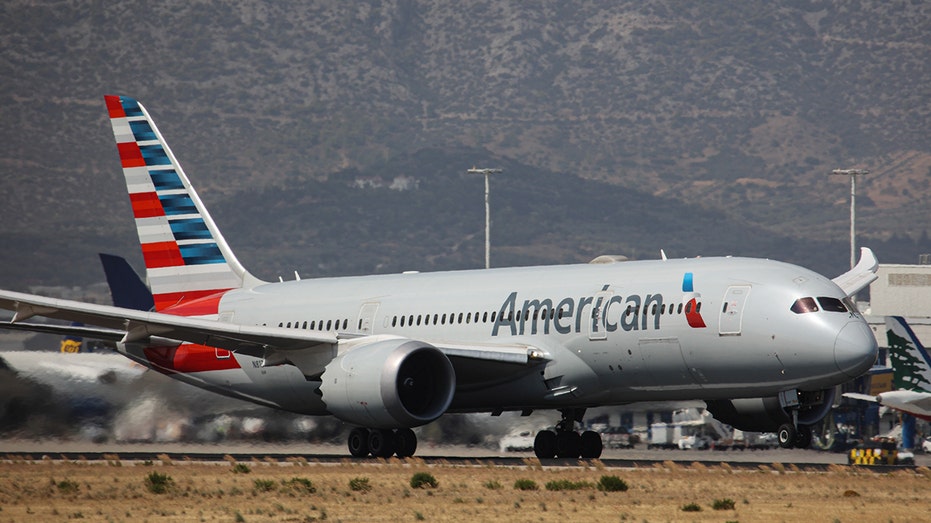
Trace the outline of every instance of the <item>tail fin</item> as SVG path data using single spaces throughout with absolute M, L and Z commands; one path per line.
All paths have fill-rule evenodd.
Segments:
M 897 316 L 888 316 L 885 318 L 888 342 L 890 349 L 890 357 L 893 369 L 893 389 L 897 389 L 931 392 L 931 360 L 928 353 L 904 318 Z
M 136 100 L 128 97 L 107 95 L 105 99 L 121 161 L 146 267 L 146 274 L 157 311 L 186 315 L 216 314 L 217 303 L 224 292 L 255 281 L 236 258 L 147 112 Z
M 123 257 L 103 253 L 99 253 L 100 260 L 106 277 L 114 306 L 124 308 L 145 311 L 153 310 L 154 306 L 152 294 L 138 275 Z

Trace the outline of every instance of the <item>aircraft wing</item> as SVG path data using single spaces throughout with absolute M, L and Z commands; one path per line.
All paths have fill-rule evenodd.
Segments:
M 0 328 L 10 330 L 16 330 L 45 333 L 63 336 L 71 336 L 116 342 L 121 340 L 125 335 L 125 331 L 118 329 L 114 329 L 95 327 L 80 325 L 60 325 L 40 323 L 20 322 L 16 323 L 8 322 L 0 322 Z
M 153 336 L 211 346 L 234 351 L 253 352 L 258 349 L 296 350 L 316 347 L 327 348 L 338 341 L 334 333 L 319 332 L 273 327 L 244 325 L 144 311 L 51 298 L 10 291 L 0 291 L 0 307 L 15 312 L 9 325 L 16 325 L 34 316 L 38 316 L 79 322 L 102 328 L 96 332 L 102 336 L 113 336 L 115 331 L 123 332 L 118 341 L 129 342 L 143 341 Z M 98 337 L 84 330 L 83 335 L 87 337 Z
M 877 279 L 878 260 L 870 248 L 862 247 L 860 254 L 860 260 L 853 269 L 831 280 L 840 287 L 848 297 L 867 287 L 871 283 Z

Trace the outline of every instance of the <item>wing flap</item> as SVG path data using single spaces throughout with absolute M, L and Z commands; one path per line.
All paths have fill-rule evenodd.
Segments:
M 194 318 L 51 298 L 9 291 L 0 291 L 0 307 L 14 312 L 13 326 L 26 317 L 39 316 L 83 323 L 100 327 L 122 333 L 121 341 L 142 341 L 151 336 L 156 336 L 221 348 L 234 351 L 250 351 L 259 348 L 282 350 L 306 349 L 324 345 L 328 347 L 339 340 L 335 333 L 310 331 L 253 325 L 234 324 L 198 318 Z

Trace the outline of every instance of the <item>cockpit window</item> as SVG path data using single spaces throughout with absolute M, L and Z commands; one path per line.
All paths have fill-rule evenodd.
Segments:
M 836 298 L 830 297 L 818 297 L 818 302 L 823 310 L 830 312 L 848 312 L 847 308 L 841 300 Z
M 850 312 L 856 312 L 856 308 L 849 299 L 842 300 L 832 297 L 820 297 L 816 298 L 808 297 L 804 297 L 795 301 L 791 307 L 791 311 L 797 314 L 801 314 L 813 312 L 817 312 L 821 310 L 828 312 L 839 312 L 843 313 Z
M 854 300 L 849 297 L 843 299 L 843 302 L 846 306 L 849 312 L 854 313 L 859 313 L 859 312 Z
M 817 312 L 819 309 L 817 304 L 813 298 L 809 297 L 804 297 L 806 298 L 801 298 L 795 301 L 791 308 L 791 311 L 797 314 L 800 314 L 812 312 Z

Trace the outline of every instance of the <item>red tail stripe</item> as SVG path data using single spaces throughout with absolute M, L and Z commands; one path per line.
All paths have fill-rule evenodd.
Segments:
M 123 168 L 136 167 L 144 167 L 146 163 L 141 151 L 141 150 L 136 142 L 125 142 L 121 143 L 117 143 L 119 154 Z
M 178 316 L 196 316 L 213 315 L 218 313 L 220 299 L 230 289 L 221 289 L 217 290 L 187 291 L 180 292 L 157 294 L 153 296 L 157 311 Z
M 130 194 L 130 198 L 133 211 L 135 218 L 148 218 L 162 216 L 166 216 L 160 200 L 154 191 L 149 193 L 138 193 Z
M 109 95 L 105 95 L 105 100 L 109 115 L 110 118 L 121 118 L 126 116 L 119 96 Z
M 174 242 L 155 242 L 141 245 L 143 256 L 147 269 L 170 267 L 184 266 L 185 264 L 177 244 Z

